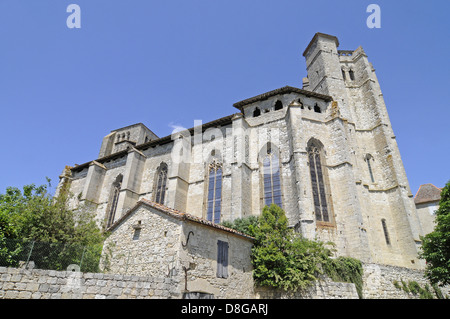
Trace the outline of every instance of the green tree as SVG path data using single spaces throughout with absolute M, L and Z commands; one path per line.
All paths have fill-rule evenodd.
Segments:
M 328 246 L 334 247 L 333 243 L 325 243 L 304 238 L 289 228 L 287 219 L 283 210 L 274 204 L 264 208 L 260 218 L 252 216 L 236 219 L 232 222 L 226 221 L 221 224 L 239 231 L 255 238 L 252 254 L 252 261 L 254 268 L 253 274 L 255 281 L 258 285 L 295 291 L 300 288 L 305 288 L 318 279 L 318 275 L 325 274 L 330 277 L 333 281 L 354 283 L 359 296 L 363 298 L 362 288 L 363 284 L 363 270 L 362 263 L 355 258 L 341 256 L 337 258 L 330 258 L 334 250 Z
M 450 180 L 443 189 L 441 193 L 441 197 L 435 219 L 436 225 L 433 231 L 422 238 L 422 250 L 419 255 L 421 259 L 425 259 L 427 263 L 425 273 L 426 277 L 434 284 L 443 285 L 450 284 Z
M 304 288 L 310 285 L 313 281 L 317 280 L 317 276 L 323 272 L 321 265 L 327 261 L 331 251 L 326 248 L 324 244 L 318 241 L 308 240 L 294 233 L 292 229 L 288 228 L 288 222 L 283 210 L 274 204 L 269 207 L 265 206 L 256 226 L 252 225 L 248 227 L 252 230 L 255 241 L 252 251 L 252 261 L 254 268 L 253 274 L 255 281 L 258 285 L 295 291 L 300 288 Z
M 232 221 L 225 221 L 220 224 L 226 227 L 231 228 L 245 234 L 253 237 L 254 236 L 253 231 L 254 227 L 256 227 L 258 222 L 258 217 L 254 216 L 247 216 L 249 217 L 238 218 Z M 251 228 L 250 225 L 254 225 Z
M 87 207 L 81 207 L 76 210 L 69 210 L 67 204 L 72 195 L 63 187 L 56 198 L 48 192 L 48 185 L 37 186 L 32 184 L 23 186 L 23 190 L 13 187 L 7 188 L 6 193 L 0 195 L 0 261 L 4 265 L 17 266 L 19 260 L 24 260 L 23 251 L 31 250 L 30 243 L 36 258 L 39 258 L 42 267 L 61 270 L 76 259 L 83 258 L 86 266 L 90 263 L 95 264 L 100 251 L 105 235 L 97 225 L 93 215 Z

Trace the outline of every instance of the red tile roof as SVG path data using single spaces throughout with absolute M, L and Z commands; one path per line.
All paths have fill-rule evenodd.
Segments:
M 201 224 L 209 227 L 231 233 L 245 238 L 250 240 L 254 240 L 254 238 L 250 236 L 227 227 L 212 222 L 184 212 L 179 211 L 146 199 L 142 199 L 137 202 L 138 203 L 112 225 L 107 229 L 110 231 L 114 229 L 120 225 L 132 212 L 142 205 L 146 205 L 155 209 L 170 216 L 180 220 L 186 220 Z
M 415 205 L 416 204 L 418 204 L 430 202 L 439 201 L 441 196 L 441 189 L 437 187 L 432 184 L 424 184 L 419 187 L 419 189 L 414 198 Z

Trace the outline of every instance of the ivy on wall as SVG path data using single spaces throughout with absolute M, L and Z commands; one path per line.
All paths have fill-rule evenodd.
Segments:
M 331 258 L 333 251 L 329 246 L 335 246 L 331 243 L 324 243 L 319 241 L 307 239 L 296 233 L 290 228 L 284 211 L 278 205 L 273 204 L 264 208 L 262 214 L 257 218 L 253 216 L 223 223 L 223 225 L 240 231 L 255 238 L 251 258 L 253 266 L 253 275 L 256 285 L 274 288 L 280 288 L 286 291 L 295 291 L 306 288 L 319 279 L 321 275 L 328 275 L 333 281 L 354 283 L 360 298 L 362 298 L 363 275 L 363 267 L 359 260 L 348 257 Z

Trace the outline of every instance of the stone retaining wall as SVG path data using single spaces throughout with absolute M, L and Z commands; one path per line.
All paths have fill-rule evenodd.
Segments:
M 154 278 L 128 275 L 93 273 L 85 273 L 66 271 L 42 270 L 32 270 L 13 268 L 0 267 L 0 298 L 5 299 L 119 299 L 126 298 L 138 299 L 149 298 L 180 298 L 180 295 L 172 291 L 170 279 L 165 278 Z
M 157 299 L 182 298 L 181 292 L 176 291 L 176 287 L 170 278 L 160 278 L 129 275 L 92 273 L 85 273 L 66 271 L 42 270 L 34 270 L 0 267 L 0 299 L 128 299 L 146 299 L 153 298 Z M 401 282 L 415 281 L 422 287 L 429 283 L 424 279 L 422 271 L 376 264 L 364 264 L 364 276 L 363 299 L 409 299 L 420 298 L 420 296 L 405 292 L 394 285 L 394 281 Z M 248 298 L 317 299 L 353 299 L 358 297 L 354 284 L 333 282 L 328 280 L 318 281 L 310 290 L 291 294 L 278 290 L 248 287 L 254 293 Z M 450 296 L 450 287 L 441 287 L 442 294 Z
M 408 293 L 398 288 L 394 284 L 395 281 L 402 285 L 402 280 L 406 283 L 413 281 L 417 282 L 423 289 L 427 284 L 434 295 L 434 293 L 430 283 L 424 278 L 424 271 L 411 269 L 407 268 L 376 264 L 363 264 L 364 271 L 363 276 L 364 281 L 363 294 L 364 299 L 417 299 L 421 297 L 417 294 Z M 440 287 L 443 294 L 450 296 L 450 286 Z
M 34 270 L 0 267 L 0 299 L 117 299 L 182 298 L 181 294 L 174 291 L 174 286 L 168 278 L 157 278 L 127 275 L 92 273 L 85 273 L 65 271 L 43 270 Z M 249 298 L 272 298 L 332 299 L 339 298 L 343 299 L 358 298 L 354 285 L 346 283 L 336 283 L 322 280 L 306 292 L 291 294 L 271 289 L 255 289 Z M 253 291 L 253 286 L 248 288 Z

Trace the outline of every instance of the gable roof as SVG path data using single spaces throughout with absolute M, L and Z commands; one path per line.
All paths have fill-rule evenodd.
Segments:
M 244 100 L 234 103 L 233 106 L 242 111 L 244 106 L 255 102 L 264 100 L 270 97 L 280 94 L 293 93 L 298 93 L 310 97 L 314 97 L 322 99 L 328 102 L 333 100 L 331 96 L 320 94 L 315 92 L 297 88 L 289 86 L 284 86 L 284 87 L 264 93 Z
M 441 189 L 437 187 L 430 183 L 426 184 L 420 185 L 419 189 L 416 194 L 414 198 L 415 205 L 416 204 L 418 204 L 430 202 L 439 201 L 441 197 Z
M 235 230 L 212 222 L 184 212 L 179 211 L 146 199 L 142 199 L 137 202 L 135 206 L 128 211 L 109 227 L 106 231 L 111 231 L 115 229 L 121 225 L 124 221 L 130 215 L 141 206 L 145 206 L 153 208 L 163 213 L 176 219 L 184 221 L 188 221 L 196 223 L 218 230 L 224 231 L 244 238 L 250 240 L 254 241 L 254 238 L 250 236 Z

